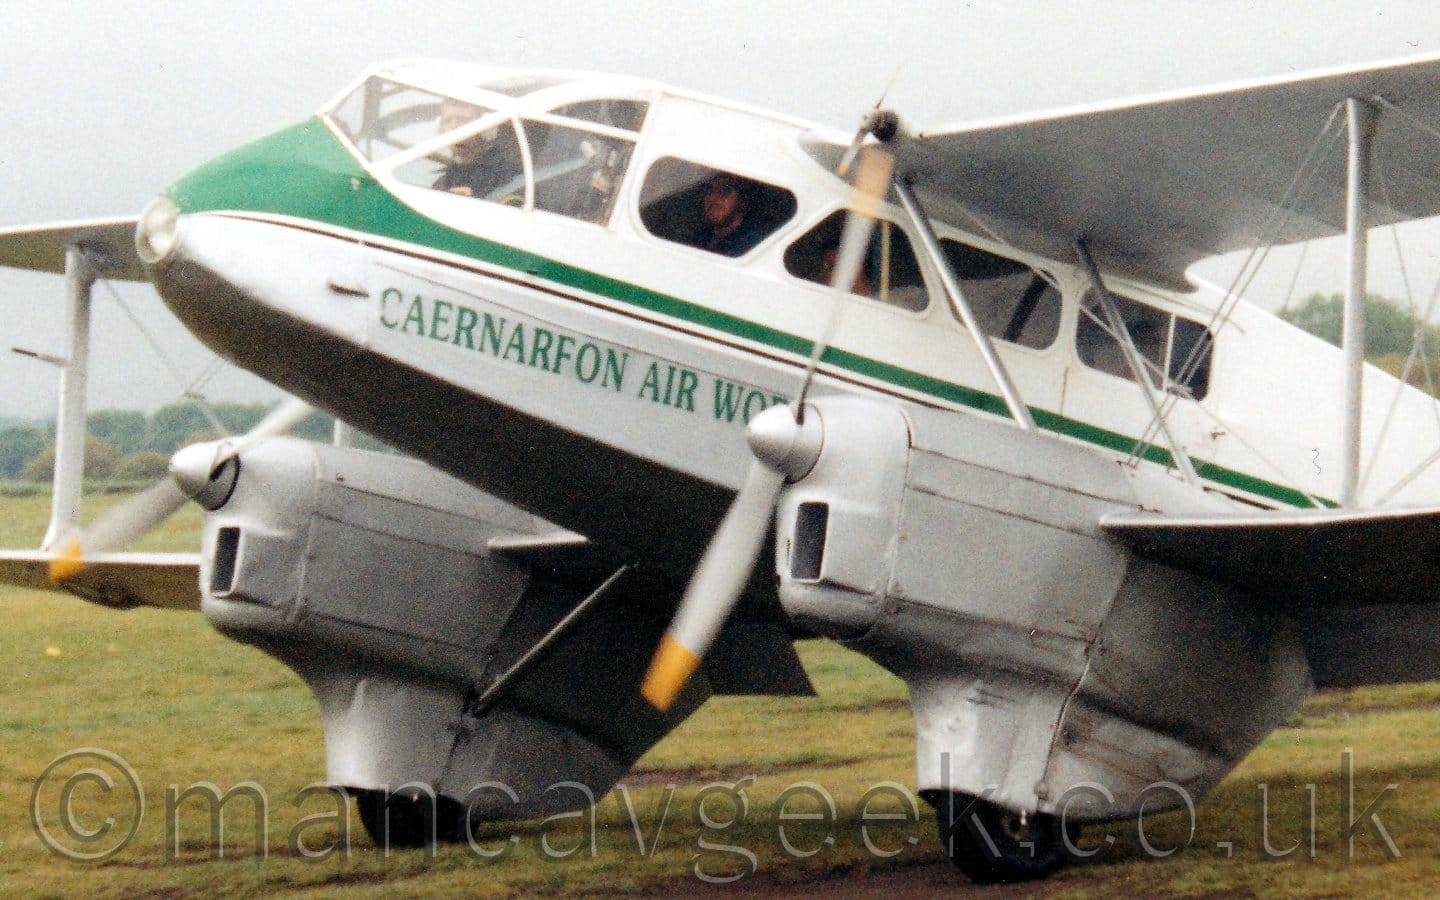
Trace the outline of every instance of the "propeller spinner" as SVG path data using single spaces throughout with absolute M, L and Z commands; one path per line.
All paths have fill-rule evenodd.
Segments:
M 86 556 L 117 550 L 140 538 L 167 518 L 190 498 L 209 509 L 217 508 L 228 498 L 238 474 L 238 456 L 261 439 L 283 433 L 308 415 L 313 408 L 297 398 L 291 398 L 278 406 L 242 437 L 186 446 L 176 452 L 170 462 L 170 477 L 161 480 L 102 516 L 88 528 L 74 533 L 59 545 L 49 566 L 49 578 L 59 584 L 86 571 Z

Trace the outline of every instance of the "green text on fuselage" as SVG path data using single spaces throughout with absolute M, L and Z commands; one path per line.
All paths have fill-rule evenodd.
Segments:
M 377 313 L 379 324 L 388 330 L 437 342 L 557 375 L 587 386 L 629 395 L 677 411 L 712 416 L 715 420 L 743 425 L 760 412 L 786 399 L 760 388 L 720 377 L 668 360 L 652 357 L 587 336 L 515 315 L 481 310 L 464 303 L 388 287 L 381 292 Z

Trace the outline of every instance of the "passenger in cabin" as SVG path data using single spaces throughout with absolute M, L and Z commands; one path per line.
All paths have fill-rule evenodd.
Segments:
M 757 245 L 766 236 L 766 230 L 757 217 L 751 215 L 752 198 L 746 182 L 736 176 L 721 172 L 714 175 L 708 180 L 701 196 L 701 225 L 687 243 L 705 250 L 730 257 L 740 257 Z
M 928 297 L 921 272 L 905 233 L 891 222 L 882 219 L 877 222 L 853 283 L 843 288 L 846 292 L 914 312 L 923 311 L 928 305 Z M 791 275 L 828 287 L 832 282 L 848 213 L 837 209 L 791 244 L 783 256 L 786 269 Z
M 445 168 L 432 185 L 434 189 L 471 197 L 485 197 L 511 179 L 513 172 L 520 170 L 521 164 L 510 141 L 498 140 L 501 128 L 493 128 L 458 142 L 450 148 L 450 156 Z M 471 104 L 447 98 L 443 101 L 437 130 L 442 133 L 460 128 L 478 119 L 485 111 Z

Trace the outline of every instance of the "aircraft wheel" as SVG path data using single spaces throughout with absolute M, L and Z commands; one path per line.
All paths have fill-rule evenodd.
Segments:
M 433 800 L 428 796 L 391 795 L 381 791 L 355 791 L 357 811 L 363 825 L 374 843 L 379 847 L 408 848 L 426 847 L 436 843 L 456 843 L 465 839 L 461 805 L 446 796 Z
M 1055 816 L 1033 813 L 1026 816 L 1023 824 L 1019 815 L 967 794 L 955 793 L 934 798 L 941 841 L 953 864 L 975 883 L 1019 882 L 1047 877 L 1067 861 L 1069 856 L 1060 820 Z M 1078 837 L 1079 827 L 1073 825 L 1069 827 L 1072 847 Z

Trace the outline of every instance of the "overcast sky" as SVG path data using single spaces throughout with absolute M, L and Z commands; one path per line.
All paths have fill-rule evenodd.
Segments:
M 1326 66 L 1440 51 L 1440 3 L 1348 0 L 1293 2 L 1206 2 L 979 0 L 970 2 L 864 3 L 745 0 L 604 3 L 553 0 L 424 2 L 268 2 L 129 0 L 121 3 L 5 0 L 0 10 L 0 226 L 137 212 L 148 199 L 193 166 L 236 145 L 306 117 L 372 61 L 420 54 L 518 66 L 560 66 L 641 75 L 850 128 L 900 69 L 887 103 L 916 125 L 927 125 Z M 47 416 L 54 410 L 55 371 L 7 352 L 13 344 L 57 353 L 62 349 L 62 283 L 57 277 L 0 270 L 0 415 Z M 97 299 L 91 407 L 156 407 L 175 398 L 181 387 L 104 290 Z M 171 355 L 183 381 L 199 375 L 210 355 L 181 330 L 148 287 L 121 285 L 120 294 Z M 1339 290 L 1344 276 L 1335 251 L 1317 247 L 1309 252 L 1298 290 Z M 212 399 L 267 399 L 275 393 L 248 376 L 231 371 L 206 385 Z M 1407 238 L 1407 263 L 1417 293 L 1428 294 L 1440 272 L 1436 254 Z M 1270 266 L 1258 286 L 1276 306 L 1292 279 L 1294 253 Z M 1399 297 L 1404 292 L 1387 242 L 1381 242 L 1373 288 Z M 1207 264 L 1205 274 L 1227 282 L 1233 264 Z

